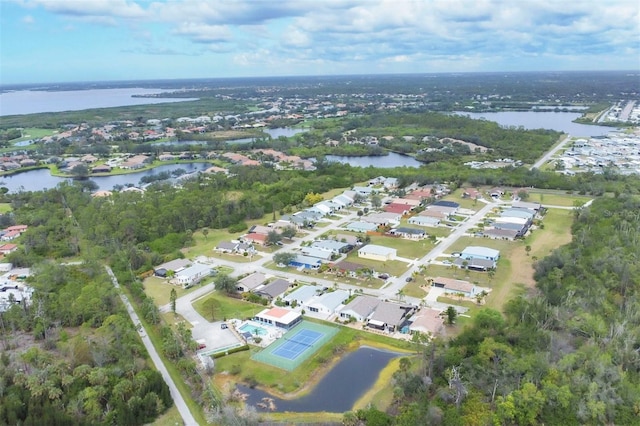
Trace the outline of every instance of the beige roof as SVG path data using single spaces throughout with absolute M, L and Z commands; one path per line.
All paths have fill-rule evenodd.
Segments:
M 442 277 L 437 277 L 434 279 L 434 283 L 439 284 L 443 284 L 445 289 L 448 290 L 463 292 L 468 293 L 472 293 L 474 286 L 473 284 L 467 281 L 450 278 Z
M 414 316 L 414 320 L 409 327 L 410 331 L 414 331 L 424 333 L 430 333 L 433 335 L 442 333 L 444 322 L 440 311 L 430 308 L 423 308 Z

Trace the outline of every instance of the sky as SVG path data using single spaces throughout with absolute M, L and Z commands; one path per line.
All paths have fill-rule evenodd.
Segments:
M 634 0 L 264 0 L 0 0 L 0 84 L 233 77 L 410 73 L 596 70 L 640 70 L 640 1 Z

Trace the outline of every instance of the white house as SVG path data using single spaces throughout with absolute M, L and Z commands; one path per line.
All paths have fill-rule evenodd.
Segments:
M 358 256 L 364 258 L 381 261 L 394 260 L 397 254 L 397 250 L 396 249 L 378 245 L 370 244 L 361 247 L 358 251 Z
M 408 223 L 411 224 L 421 226 L 426 226 L 435 227 L 439 225 L 441 223 L 440 219 L 434 217 L 422 216 L 414 216 L 410 218 L 409 217 Z
M 359 322 L 364 322 L 374 311 L 381 301 L 375 297 L 364 295 L 355 298 L 340 310 L 340 317 L 344 320 L 348 320 L 352 318 Z
M 204 278 L 208 276 L 212 273 L 213 269 L 210 265 L 206 265 L 198 263 L 194 263 L 193 265 L 180 271 L 176 273 L 175 277 L 175 281 L 179 284 L 186 288 L 196 284 Z
M 259 273 L 254 273 L 243 278 L 237 282 L 237 291 L 242 292 L 248 292 L 253 290 L 257 288 L 263 284 L 268 280 L 265 274 Z
M 339 307 L 349 298 L 349 294 L 347 291 L 338 289 L 332 292 L 328 292 L 318 297 L 307 305 L 308 310 L 313 313 L 323 314 L 328 316 L 336 313 Z
M 317 293 L 318 287 L 314 286 L 305 285 L 301 286 L 282 298 L 289 306 L 295 301 L 298 306 L 303 306 L 311 300 Z

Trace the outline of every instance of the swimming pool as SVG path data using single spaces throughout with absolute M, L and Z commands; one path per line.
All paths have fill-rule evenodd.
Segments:
M 244 333 L 247 332 L 253 335 L 263 336 L 268 334 L 268 331 L 264 328 L 260 326 L 250 323 L 246 323 L 240 327 L 239 330 L 240 331 Z

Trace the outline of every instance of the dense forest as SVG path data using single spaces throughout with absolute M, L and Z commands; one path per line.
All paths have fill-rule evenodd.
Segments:
M 15 425 L 110 425 L 114 424 L 141 425 L 151 421 L 173 404 L 168 388 L 160 374 L 149 366 L 146 352 L 103 267 L 95 262 L 76 266 L 64 266 L 41 263 L 28 283 L 35 290 L 31 306 L 16 304 L 0 316 L 2 351 L 0 366 L 0 424 Z
M 394 375 L 397 416 L 393 417 L 378 413 L 379 424 L 415 425 L 421 424 L 464 425 L 564 425 L 607 424 L 640 425 L 640 261 L 637 257 L 640 247 L 640 197 L 624 195 L 616 198 L 600 198 L 590 207 L 576 210 L 572 242 L 535 264 L 538 292 L 508 302 L 504 314 L 487 308 L 477 314 L 468 328 L 450 342 L 436 341 L 424 347 L 417 370 L 412 370 L 410 362 L 400 363 L 403 368 Z M 359 418 L 352 412 L 345 419 Z M 359 416 L 371 416 L 371 412 L 361 412 Z

